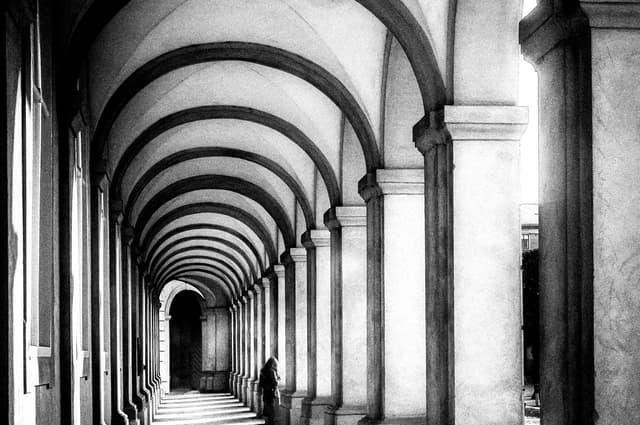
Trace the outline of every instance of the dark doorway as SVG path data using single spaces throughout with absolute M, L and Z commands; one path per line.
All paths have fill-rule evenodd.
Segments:
M 171 391 L 198 389 L 201 372 L 202 358 L 201 309 L 198 300 L 198 295 L 191 291 L 183 291 L 176 295 L 170 307 L 170 387 Z

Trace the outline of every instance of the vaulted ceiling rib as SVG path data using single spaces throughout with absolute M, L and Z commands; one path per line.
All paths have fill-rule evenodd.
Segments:
M 134 243 L 139 247 L 154 284 L 162 285 L 176 278 L 221 285 L 227 297 L 235 297 L 258 280 L 286 248 L 300 244 L 298 237 L 304 230 L 322 227 L 323 208 L 342 205 L 343 184 L 356 185 L 357 181 L 344 181 L 343 140 L 345 118 L 357 139 L 367 172 L 384 165 L 379 147 L 385 41 L 389 30 L 403 46 L 418 79 L 426 111 L 436 109 L 445 102 L 441 70 L 446 71 L 446 29 L 431 27 L 448 13 L 448 1 L 392 0 L 381 2 L 374 0 L 94 0 L 70 44 L 72 71 L 82 56 L 89 70 L 90 107 L 94 130 L 91 142 L 93 166 L 105 160 L 111 178 L 110 199 L 122 201 L 126 223 L 135 230 Z

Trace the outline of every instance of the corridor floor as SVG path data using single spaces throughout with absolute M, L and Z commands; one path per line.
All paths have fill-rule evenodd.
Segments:
M 257 415 L 230 394 L 203 394 L 196 392 L 189 392 L 185 393 L 170 393 L 162 397 L 153 424 L 162 425 L 189 425 L 193 424 L 206 425 L 217 425 L 232 424 L 253 425 L 264 424 L 264 420 L 256 417 Z

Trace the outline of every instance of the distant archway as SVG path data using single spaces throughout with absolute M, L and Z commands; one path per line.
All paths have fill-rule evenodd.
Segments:
M 199 385 L 202 365 L 202 343 L 201 318 L 202 314 L 201 307 L 201 299 L 195 291 L 182 291 L 174 297 L 170 307 L 170 392 L 198 389 Z

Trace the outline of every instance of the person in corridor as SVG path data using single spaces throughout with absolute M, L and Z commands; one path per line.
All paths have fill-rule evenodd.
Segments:
M 275 419 L 277 414 L 279 399 L 278 383 L 279 379 L 278 370 L 278 362 L 276 358 L 272 357 L 267 360 L 260 372 L 259 385 L 262 392 L 263 408 L 263 415 L 266 420 L 266 425 L 271 425 L 275 423 Z

